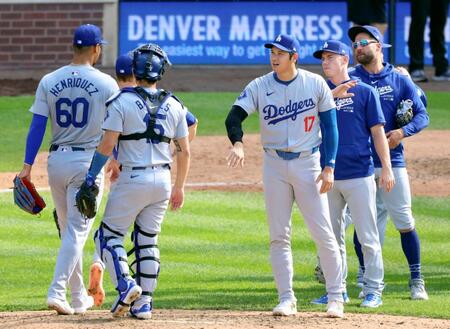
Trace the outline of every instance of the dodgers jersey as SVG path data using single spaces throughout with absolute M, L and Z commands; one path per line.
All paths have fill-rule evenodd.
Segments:
M 362 65 L 358 65 L 350 72 L 351 76 L 359 78 L 362 81 L 372 86 L 377 90 L 380 97 L 381 106 L 386 120 L 385 129 L 386 133 L 397 128 L 395 118 L 396 111 L 398 106 L 401 101 L 410 99 L 413 103 L 413 120 L 402 128 L 406 138 L 419 132 L 423 129 L 428 126 L 429 122 L 428 114 L 424 105 L 420 98 L 418 91 L 411 79 L 397 72 L 391 64 L 383 62 L 384 68 L 379 74 L 372 74 L 366 71 Z M 395 149 L 391 149 L 390 152 L 392 167 L 406 167 L 404 156 L 404 148 L 401 142 Z M 373 154 L 375 167 L 381 167 L 381 163 L 376 153 Z
M 116 81 L 110 76 L 89 65 L 75 65 L 71 64 L 63 67 L 44 76 L 41 80 L 37 89 L 34 103 L 30 109 L 32 113 L 51 118 L 52 139 L 50 144 L 80 146 L 86 148 L 95 148 L 99 144 L 102 134 L 101 125 L 105 116 L 105 103 L 119 88 Z
M 335 99 L 339 139 L 334 175 L 336 180 L 341 180 L 359 178 L 370 176 L 374 173 L 374 167 L 372 158 L 371 141 L 371 128 L 379 124 L 384 124 L 385 122 L 378 95 L 375 89 L 362 82 L 359 82 L 355 87 L 350 88 L 348 92 L 355 94 L 352 97 Z M 337 87 L 331 81 L 326 81 L 331 90 Z M 321 161 L 322 168 L 324 165 L 324 160 L 322 156 Z M 325 154 L 322 150 L 323 144 L 321 146 L 321 154 Z
M 292 80 L 287 82 L 279 80 L 273 71 L 250 82 L 237 99 L 234 104 L 243 108 L 249 115 L 258 111 L 261 137 L 261 142 L 264 148 L 283 150 L 293 152 L 309 151 L 321 143 L 321 138 L 319 112 L 326 112 L 336 107 L 331 92 L 323 78 L 319 75 L 297 68 L 297 76 Z
M 146 103 L 152 113 L 157 113 L 155 128 L 155 132 L 172 139 L 179 139 L 188 136 L 188 129 L 186 119 L 186 109 L 175 98 L 171 97 L 167 98 L 162 105 L 160 103 L 156 97 L 151 97 L 152 100 L 147 99 L 146 101 L 135 93 L 129 92 L 123 92 L 118 98 L 116 94 L 108 101 L 107 114 L 102 127 L 105 130 L 119 132 L 123 135 L 145 132 L 149 118 L 148 110 L 144 102 Z M 163 142 L 155 143 L 147 139 L 142 139 L 138 140 L 119 140 L 117 160 L 124 166 L 135 167 L 140 166 L 144 167 L 172 163 L 171 151 L 168 143 Z M 144 89 L 152 95 L 158 94 L 158 89 Z

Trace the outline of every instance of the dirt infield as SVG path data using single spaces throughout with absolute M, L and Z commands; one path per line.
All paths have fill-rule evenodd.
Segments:
M 1 328 L 8 329 L 16 328 L 25 329 L 70 329 L 81 328 L 86 329 L 105 328 L 112 329 L 135 328 L 170 329 L 190 328 L 195 329 L 238 329 L 275 328 L 306 329 L 315 328 L 323 329 L 337 326 L 341 329 L 353 328 L 374 329 L 384 328 L 405 329 L 442 329 L 450 327 L 450 320 L 431 319 L 371 314 L 346 314 L 344 319 L 332 319 L 326 318 L 324 313 L 300 312 L 295 316 L 287 318 L 274 317 L 268 312 L 205 311 L 173 310 L 156 310 L 151 321 L 141 321 L 129 318 L 113 319 L 109 311 L 90 311 L 81 316 L 58 316 L 51 311 L 0 313 Z
M 190 173 L 188 179 L 188 188 L 199 190 L 262 191 L 262 149 L 258 135 L 244 135 L 246 158 L 245 168 L 232 170 L 226 166 L 226 159 L 230 145 L 226 136 L 213 136 L 197 137 L 192 144 L 192 160 Z M 448 164 L 450 160 L 450 148 L 444 148 L 450 138 L 450 131 L 424 131 L 416 136 L 405 139 L 405 145 L 413 196 L 450 196 L 450 168 Z M 44 188 L 48 186 L 46 166 L 47 152 L 40 152 L 32 173 L 33 181 L 37 187 Z M 0 189 L 6 189 L 12 186 L 12 180 L 15 176 L 15 172 L 0 173 Z

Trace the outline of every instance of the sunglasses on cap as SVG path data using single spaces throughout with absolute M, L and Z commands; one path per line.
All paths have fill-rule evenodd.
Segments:
M 369 45 L 370 44 L 374 43 L 378 43 L 378 41 L 372 40 L 362 39 L 359 41 L 355 42 L 354 41 L 352 45 L 353 49 L 357 49 L 359 47 L 357 46 L 365 47 Z

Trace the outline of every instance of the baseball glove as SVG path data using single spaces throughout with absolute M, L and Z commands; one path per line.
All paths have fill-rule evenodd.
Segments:
M 16 205 L 23 210 L 29 213 L 34 215 L 39 213 L 46 207 L 46 203 L 36 190 L 34 184 L 26 178 L 21 178 L 18 176 L 16 176 L 13 181 L 14 187 L 14 201 Z
M 400 128 L 411 122 L 411 121 L 413 117 L 413 113 L 412 106 L 413 108 L 413 103 L 410 99 L 406 99 L 406 100 L 401 101 L 397 108 L 395 116 L 396 120 L 397 127 Z
M 82 215 L 89 219 L 95 217 L 97 207 L 96 202 L 96 198 L 99 192 L 98 186 L 94 183 L 93 185 L 89 186 L 87 182 L 84 182 L 81 186 L 79 190 L 76 195 L 76 205 L 78 209 Z

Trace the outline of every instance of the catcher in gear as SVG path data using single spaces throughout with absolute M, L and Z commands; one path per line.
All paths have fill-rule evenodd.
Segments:
M 172 93 L 156 88 L 157 81 L 161 79 L 165 66 L 170 64 L 166 55 L 158 45 L 147 44 L 133 51 L 133 70 L 138 84 L 137 88 L 124 88 L 107 102 L 107 115 L 103 124 L 104 136 L 93 157 L 85 182 L 90 186 L 112 153 L 114 146 L 117 150 L 117 159 L 121 164 L 121 172 L 116 183 L 112 185 L 102 222 L 94 237 L 97 252 L 108 270 L 113 284 L 118 292 L 118 296 L 111 309 L 114 317 L 124 316 L 129 310 L 133 317 L 141 319 L 150 319 L 152 312 L 152 296 L 155 289 L 159 272 L 159 251 L 157 242 L 165 212 L 170 202 L 172 210 L 182 208 L 184 201 L 184 186 L 188 172 L 190 155 L 186 119 L 186 110 L 181 103 Z M 132 235 L 135 259 L 135 279 L 131 278 L 127 255 L 123 245 L 123 240 L 129 228 L 134 223 Z M 177 150 L 177 173 L 174 185 L 171 189 L 170 166 L 172 159 L 169 143 L 173 139 Z

